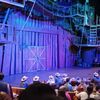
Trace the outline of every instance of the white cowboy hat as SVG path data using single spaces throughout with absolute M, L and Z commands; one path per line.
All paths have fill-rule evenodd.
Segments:
M 54 73 L 56 74 L 54 75 L 59 77 L 60 75 L 60 73 Z
M 77 80 L 75 79 L 74 77 L 70 79 L 70 82 L 75 81 Z
M 49 78 L 50 79 L 54 79 L 54 76 L 50 75 Z
M 34 76 L 33 79 L 33 81 L 39 81 L 39 76 Z
M 68 75 L 64 73 L 63 75 L 62 73 L 62 77 L 68 77 Z
M 100 75 L 96 72 L 95 71 L 94 76 L 98 76 L 97 77 Z
M 21 79 L 22 82 L 27 80 L 29 78 L 27 76 L 23 76 Z

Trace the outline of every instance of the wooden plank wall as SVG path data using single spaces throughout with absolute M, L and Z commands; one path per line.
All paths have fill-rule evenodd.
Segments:
M 67 37 L 70 36 L 68 32 L 65 31 L 59 27 L 56 26 L 51 23 L 52 22 L 46 21 L 40 21 L 37 19 L 34 20 L 34 19 L 29 18 L 29 19 L 26 24 L 24 28 L 22 28 L 25 23 L 27 17 L 22 14 L 21 12 L 15 11 L 11 13 L 10 16 L 8 20 L 8 24 L 12 25 L 10 26 L 12 27 L 8 27 L 8 39 L 14 41 L 14 43 L 8 44 L 7 44 L 4 46 L 0 46 L 0 69 L 5 75 L 9 75 L 14 74 L 28 72 L 26 67 L 25 58 L 28 55 L 26 51 L 27 51 L 28 46 L 42 46 L 46 47 L 46 63 L 45 67 L 48 69 L 54 69 L 63 68 L 71 65 L 72 63 L 73 62 L 69 63 L 69 59 L 71 60 L 73 59 L 73 55 L 71 55 L 71 53 L 68 48 L 69 48 L 70 43 Z M 67 54 L 65 54 L 65 50 L 67 50 Z M 70 58 L 68 58 L 68 55 L 70 55 Z M 64 40 L 65 38 L 65 42 Z M 4 51 L 4 55 L 3 53 Z

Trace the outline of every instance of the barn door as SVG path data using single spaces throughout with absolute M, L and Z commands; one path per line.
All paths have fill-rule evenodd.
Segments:
M 47 56 L 46 58 L 47 53 L 46 48 L 45 46 L 28 46 L 28 47 L 25 51 L 25 58 L 24 56 L 25 60 L 24 58 L 25 64 L 26 72 L 31 72 L 39 70 L 46 70 L 47 60 Z

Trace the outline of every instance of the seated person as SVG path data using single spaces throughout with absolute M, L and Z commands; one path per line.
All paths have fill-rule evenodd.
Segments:
M 27 76 L 23 76 L 21 79 L 20 86 L 21 88 L 25 88 L 28 87 L 28 82 L 27 81 L 28 77 Z
M 84 86 L 80 86 L 80 88 L 78 92 L 77 90 L 75 95 L 78 99 L 82 100 L 84 100 L 88 99 L 88 94 L 85 90 Z
M 47 83 L 47 84 L 51 85 L 55 85 L 55 81 L 54 76 L 50 75 L 48 80 Z
M 19 96 L 18 100 L 45 100 L 42 98 L 48 95 L 56 96 L 56 94 L 54 90 L 50 85 L 42 83 L 34 83 L 32 84 L 31 84 L 24 90 L 22 92 Z M 48 100 L 49 100 L 49 99 L 48 98 Z
M 0 73 L 0 91 L 2 91 L 8 94 L 9 95 L 13 98 L 13 95 L 11 85 L 10 85 L 7 83 L 3 81 L 4 77 L 4 74 L 2 73 Z
M 34 76 L 33 79 L 33 83 L 40 83 L 40 77 L 38 76 Z
M 95 84 L 100 85 L 100 77 L 98 73 L 96 71 L 93 75 L 93 79 L 95 83 Z
M 63 83 L 63 81 L 61 77 L 60 73 L 55 73 L 55 80 L 56 88 L 59 88 Z

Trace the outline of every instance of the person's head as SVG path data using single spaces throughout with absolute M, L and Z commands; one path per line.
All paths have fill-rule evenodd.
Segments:
M 99 75 L 96 71 L 94 74 L 93 72 L 94 77 L 99 77 Z
M 35 82 L 39 81 L 40 77 L 38 76 L 34 76 L 33 78 L 33 82 Z
M 0 80 L 3 80 L 4 78 L 4 74 L 2 73 L 0 73 Z
M 26 76 L 24 76 L 21 78 L 21 82 L 24 82 L 28 80 L 28 77 Z
M 77 91 L 80 92 L 84 91 L 84 89 L 85 91 L 84 86 L 80 85 L 82 86 L 78 86 Z
M 100 85 L 97 85 L 96 87 L 96 91 L 100 92 Z
M 60 73 L 56 72 L 58 73 L 55 73 L 55 77 L 60 77 L 61 76 Z
M 58 92 L 58 96 L 62 96 L 61 97 L 65 99 L 63 100 L 67 100 L 68 99 L 65 93 L 67 91 L 64 89 L 60 89 Z
M 93 86 L 88 86 L 87 89 L 88 96 L 89 95 L 93 92 Z
M 70 84 L 73 86 L 77 85 L 76 84 L 76 79 L 75 78 L 71 78 L 70 80 Z
M 35 83 L 34 85 L 34 83 L 30 85 L 19 95 L 19 99 L 17 100 L 31 100 L 39 98 L 42 99 L 40 97 L 44 96 L 45 95 L 56 95 L 55 91 L 54 90 L 50 85 L 42 83 Z

